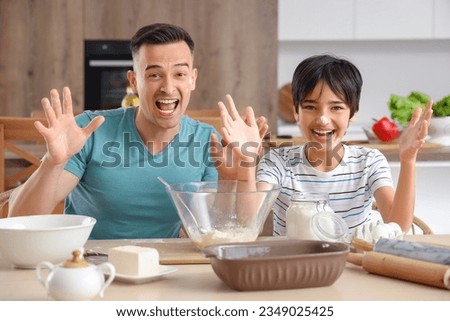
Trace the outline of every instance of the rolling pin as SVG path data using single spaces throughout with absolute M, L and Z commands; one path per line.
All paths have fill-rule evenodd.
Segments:
M 357 250 L 364 251 L 373 251 L 378 252 L 425 261 L 430 262 L 447 265 L 450 265 L 450 247 L 418 243 L 396 239 L 380 238 L 374 245 L 362 239 L 354 238 L 350 244 Z
M 374 251 L 404 257 L 430 262 L 447 265 L 450 265 L 450 249 L 442 246 L 435 246 L 427 244 L 411 242 L 397 239 L 380 238 L 375 244 L 373 248 Z
M 401 257 L 388 254 L 370 251 L 372 252 L 358 253 L 349 253 L 347 257 L 347 262 L 362 266 L 367 272 L 375 274 L 422 284 L 446 289 L 450 289 L 450 267 L 442 264 L 423 261 L 410 258 Z

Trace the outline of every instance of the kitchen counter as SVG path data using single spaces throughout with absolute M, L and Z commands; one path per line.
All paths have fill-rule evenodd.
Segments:
M 418 154 L 417 161 L 450 161 L 450 146 L 444 146 L 437 144 L 425 143 Z M 370 143 L 366 140 L 360 140 L 344 142 L 349 145 L 359 145 L 380 150 L 386 157 L 389 162 L 399 162 L 398 149 L 398 143 Z M 286 146 L 305 144 L 305 139 L 302 137 L 279 137 L 275 138 L 266 139 L 264 145 L 265 149 Z
M 407 301 L 412 300 L 424 301 L 428 300 L 441 301 L 450 300 L 450 291 L 433 287 L 366 273 L 361 267 L 347 263 L 343 273 L 333 285 L 326 287 L 287 290 L 239 292 L 231 289 L 217 277 L 209 264 L 190 264 L 171 265 L 177 268 L 176 272 L 166 275 L 158 280 L 142 284 L 132 284 L 115 281 L 106 290 L 104 298 L 96 298 L 100 300 L 138 301 L 142 300 L 169 301 L 184 300 L 211 301 L 244 301 L 248 300 L 257 301 L 294 301 L 301 300 L 310 301 L 368 300 L 372 301 L 383 300 Z M 22 270 L 10 268 L 0 257 L 0 300 L 50 300 L 44 288 L 36 279 L 34 270 Z M 191 242 L 187 239 L 183 240 L 175 240 L 91 240 L 87 242 L 86 249 L 106 250 L 114 246 L 144 242 L 157 245 L 163 242 Z M 406 239 L 417 241 L 440 244 L 450 244 L 450 235 L 409 235 Z M 160 257 L 164 258 L 168 253 L 162 252 Z

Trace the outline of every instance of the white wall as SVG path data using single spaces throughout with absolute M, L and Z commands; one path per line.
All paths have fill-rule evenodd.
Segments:
M 408 95 L 411 90 L 418 90 L 429 95 L 436 101 L 450 94 L 450 40 L 409 40 L 393 41 L 298 41 L 280 42 L 279 49 L 278 81 L 279 87 L 291 81 L 293 72 L 300 61 L 313 54 L 331 53 L 348 58 L 360 69 L 364 81 L 360 106 L 360 111 L 355 123 L 371 123 L 372 118 L 379 118 L 390 115 L 387 103 L 391 94 Z
M 415 212 L 417 216 L 425 221 L 436 234 L 450 234 L 450 190 L 448 184 L 448 179 L 450 176 L 450 162 L 427 162 L 417 162 L 416 167 L 416 199 Z M 391 162 L 390 165 L 392 172 L 392 176 L 395 184 L 397 184 L 400 165 L 398 162 Z

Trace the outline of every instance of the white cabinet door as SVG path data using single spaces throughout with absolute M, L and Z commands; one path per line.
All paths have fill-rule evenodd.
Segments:
M 356 0 L 355 5 L 355 39 L 367 40 L 388 39 L 433 39 L 433 8 L 434 0 Z
M 354 36 L 353 32 L 354 18 L 354 0 L 314 0 L 279 0 L 279 40 L 284 41 L 307 40 L 351 40 Z
M 435 18 L 434 31 L 434 37 L 438 39 L 446 39 L 450 38 L 450 0 L 435 0 L 434 11 Z

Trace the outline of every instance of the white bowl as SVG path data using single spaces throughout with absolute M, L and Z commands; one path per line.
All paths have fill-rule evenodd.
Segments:
M 448 117 L 432 117 L 430 121 L 429 129 L 429 133 L 430 137 L 429 142 L 439 144 L 446 146 L 450 146 L 450 116 Z
M 94 218 L 88 216 L 78 215 L 69 215 L 49 214 L 47 215 L 36 215 L 6 218 L 0 220 L 0 256 L 6 261 L 19 268 L 34 268 L 39 263 L 43 261 L 49 261 L 52 263 L 57 264 L 72 257 L 72 250 L 83 248 L 96 222 Z

